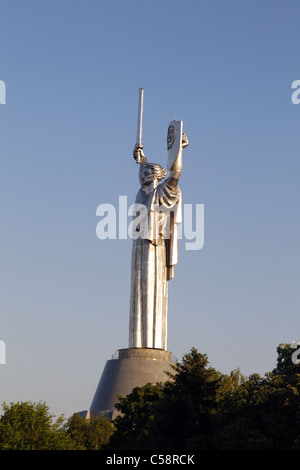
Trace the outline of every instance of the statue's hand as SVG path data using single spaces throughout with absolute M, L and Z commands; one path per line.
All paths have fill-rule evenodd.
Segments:
M 182 147 L 183 149 L 187 147 L 189 144 L 189 142 L 186 134 L 184 132 L 182 135 Z
M 133 156 L 136 161 L 137 164 L 141 164 L 146 159 L 145 155 L 143 151 L 143 147 L 139 146 L 135 146 L 133 152 Z

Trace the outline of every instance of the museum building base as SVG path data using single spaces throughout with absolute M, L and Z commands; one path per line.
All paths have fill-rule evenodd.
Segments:
M 172 364 L 174 364 L 171 352 L 159 349 L 145 348 L 130 348 L 126 349 L 119 349 L 112 359 L 107 361 L 104 368 L 89 410 L 85 414 L 84 418 L 89 419 L 96 416 L 103 415 L 112 420 L 116 417 L 119 413 L 115 406 L 118 401 L 116 396 L 119 395 L 123 397 L 129 394 L 136 387 L 141 387 L 148 383 L 166 382 L 169 378 L 166 372 L 172 372 Z

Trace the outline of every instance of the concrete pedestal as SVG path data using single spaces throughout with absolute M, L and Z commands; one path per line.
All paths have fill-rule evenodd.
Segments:
M 86 416 L 87 419 L 97 415 L 104 415 L 113 420 L 119 412 L 115 409 L 115 405 L 118 401 L 115 395 L 125 396 L 131 392 L 134 387 L 143 386 L 147 383 L 166 382 L 169 378 L 165 371 L 172 372 L 171 363 L 171 352 L 158 349 L 131 348 L 127 349 L 120 349 L 118 352 L 118 357 L 107 361 L 105 366 L 89 410 Z

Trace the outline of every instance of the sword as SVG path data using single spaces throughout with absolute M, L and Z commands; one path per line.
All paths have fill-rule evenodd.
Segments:
M 137 126 L 137 130 L 136 147 L 139 148 L 143 149 L 142 140 L 143 120 L 143 114 L 144 94 L 144 90 L 145 89 L 141 88 L 139 89 L 138 106 Z

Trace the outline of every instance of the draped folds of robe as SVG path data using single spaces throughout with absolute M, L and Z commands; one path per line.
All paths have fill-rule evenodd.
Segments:
M 147 192 L 147 187 L 142 187 L 138 192 L 135 203 L 143 205 L 146 209 L 146 222 L 142 228 L 137 224 L 135 234 L 137 238 L 133 239 L 131 265 L 131 284 L 130 307 L 129 338 L 129 347 L 167 349 L 167 324 L 168 302 L 168 282 L 174 275 L 174 267 L 178 260 L 177 235 L 177 228 L 181 221 L 181 192 L 178 185 L 171 185 L 168 179 L 154 189 Z

